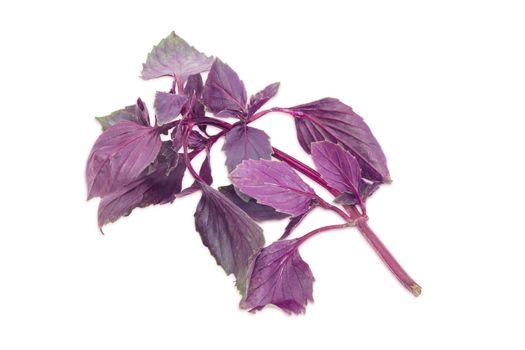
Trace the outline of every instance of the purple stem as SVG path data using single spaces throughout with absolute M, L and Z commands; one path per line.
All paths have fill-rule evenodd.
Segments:
M 252 116 L 248 121 L 248 123 L 250 123 L 271 112 L 279 112 L 286 113 L 293 116 L 294 117 L 304 117 L 302 116 L 308 117 L 303 112 L 291 110 L 292 109 L 278 107 L 274 107 L 267 110 L 264 110 L 257 113 Z
M 184 84 L 184 82 L 178 77 L 177 76 L 176 81 L 178 93 L 182 95 L 183 94 L 184 94 L 183 88 Z
M 347 223 L 343 224 L 330 225 L 322 227 L 321 227 L 310 232 L 302 236 L 298 239 L 300 243 L 302 243 L 306 240 L 319 233 L 324 232 L 330 230 L 344 228 L 348 227 L 350 225 Z
M 422 289 L 408 274 L 397 261 L 377 236 L 368 225 L 367 220 L 360 220 L 362 217 L 355 207 L 356 206 L 345 206 L 345 208 L 353 219 L 355 219 L 356 225 L 359 231 L 367 241 L 389 269 L 392 272 L 402 285 L 416 297 L 421 294 Z
M 251 116 L 247 122 L 248 123 L 254 122 L 254 121 L 271 112 L 274 112 L 279 111 L 279 108 L 272 108 L 270 109 L 261 111 Z
M 227 122 L 218 119 L 207 117 L 202 117 L 192 120 L 192 125 L 211 125 L 219 128 L 223 130 L 230 130 L 233 126 L 233 125 Z
M 320 206 L 326 209 L 332 210 L 333 211 L 343 218 L 347 223 L 351 223 L 353 220 L 349 215 L 338 207 L 331 204 L 327 202 L 320 197 L 316 195 L 316 199 Z
M 198 173 L 196 172 L 191 163 L 191 159 L 188 152 L 188 141 L 189 133 L 191 130 L 191 126 L 190 124 L 190 128 L 184 131 L 183 138 L 183 145 L 182 143 L 183 148 L 184 160 L 187 168 L 191 174 L 195 179 L 196 180 L 201 183 L 206 183 Z
M 275 158 L 287 163 L 288 164 L 314 181 L 329 191 L 333 195 L 338 197 L 342 193 L 329 186 L 327 182 L 322 178 L 318 172 L 307 165 L 298 160 L 292 156 L 280 150 L 275 147 L 272 147 L 273 151 L 273 155 Z

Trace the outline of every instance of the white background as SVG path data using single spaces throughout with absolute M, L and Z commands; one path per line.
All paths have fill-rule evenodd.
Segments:
M 144 1 L 140 3 L 28 1 L 5 2 L 0 12 L 1 165 L 0 274 L 0 349 L 267 349 L 272 348 L 395 349 L 524 348 L 524 216 L 525 20 L 520 1 L 448 1 L 286 2 L 282 0 L 233 3 L 222 1 Z M 364 117 L 385 150 L 394 183 L 379 190 L 369 201 L 370 224 L 423 289 L 422 297 L 414 298 L 400 286 L 354 229 L 323 234 L 305 244 L 300 251 L 316 277 L 313 302 L 302 316 L 288 316 L 274 307 L 253 315 L 238 309 L 239 295 L 194 231 L 193 216 L 198 194 L 179 200 L 172 205 L 136 210 L 131 216 L 106 227 L 103 237 L 96 227 L 97 200 L 86 202 L 84 167 L 90 148 L 100 131 L 92 117 L 107 114 L 142 97 L 150 108 L 155 89 L 168 90 L 170 80 L 140 81 L 140 67 L 151 47 L 173 30 L 205 53 L 220 57 L 237 71 L 251 93 L 275 81 L 282 82 L 280 93 L 270 105 L 289 106 L 328 96 L 339 97 Z M 271 135 L 273 144 L 309 162 L 295 138 L 292 119 L 276 113 L 255 123 Z M 338 222 L 335 216 L 318 210 L 295 232 L 299 235 L 319 226 Z M 216 185 L 227 183 L 219 143 L 213 155 Z M 286 222 L 264 225 L 268 242 L 278 237 Z

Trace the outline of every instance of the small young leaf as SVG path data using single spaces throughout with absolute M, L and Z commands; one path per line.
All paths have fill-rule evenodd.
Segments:
M 193 47 L 189 45 L 181 38 L 172 32 L 169 36 L 161 40 L 159 44 L 153 47 L 152 51 L 148 55 L 146 62 L 143 65 L 142 78 L 146 80 L 166 76 L 173 76 L 184 82 L 190 75 L 198 74 L 209 70 L 213 62 L 213 58 L 209 57 L 198 51 Z
M 285 312 L 297 314 L 304 313 L 306 304 L 313 301 L 313 287 L 314 277 L 307 263 L 303 261 L 298 251 L 300 240 L 290 240 L 278 241 L 263 249 L 254 257 L 250 265 L 246 293 L 240 303 L 240 307 L 252 311 L 260 310 L 268 304 L 274 304 Z
M 88 188 L 88 199 L 97 196 L 103 196 L 112 192 L 136 179 L 144 169 L 154 161 L 161 147 L 161 140 L 158 132 L 155 128 L 143 126 L 129 121 L 122 121 L 108 129 L 99 136 L 92 149 L 89 156 L 86 169 L 86 176 Z
M 202 196 L 198 204 L 195 214 L 195 224 L 205 246 L 208 247 L 218 264 L 222 266 L 227 274 L 233 273 L 236 277 L 238 290 L 243 294 L 245 290 L 245 284 L 250 257 L 264 246 L 264 239 L 261 228 L 244 212 L 222 194 L 209 186 L 202 184 Z
M 250 101 L 248 107 L 248 114 L 251 116 L 258 110 L 267 102 L 276 95 L 279 89 L 280 83 L 276 81 L 276 83 L 271 84 L 266 87 L 254 95 L 251 96 Z
M 378 182 L 391 182 L 385 156 L 379 144 L 362 118 L 354 112 L 352 108 L 333 98 L 325 98 L 310 103 L 290 108 L 292 110 L 300 113 L 295 120 L 298 140 L 305 151 L 310 153 L 311 143 L 325 140 L 341 144 L 356 157 L 361 167 L 363 177 Z
M 256 221 L 276 220 L 285 218 L 289 216 L 289 215 L 277 211 L 271 207 L 262 204 L 258 204 L 254 199 L 250 198 L 246 201 L 239 197 L 233 185 L 219 187 L 219 191 Z
M 138 97 L 135 107 L 135 113 L 139 122 L 139 124 L 146 126 L 151 126 L 148 109 L 147 108 L 143 101 L 139 98 Z
M 187 96 L 195 96 L 195 102 L 192 107 L 192 115 L 197 118 L 205 116 L 205 108 L 202 102 L 203 82 L 201 74 L 190 75 L 184 87 L 184 94 Z M 205 126 L 204 124 L 199 126 Z
M 247 95 L 244 84 L 239 78 L 237 74 L 229 66 L 216 58 L 208 75 L 206 83 L 204 87 L 203 96 L 204 103 L 211 112 L 220 117 L 232 117 L 243 118 L 246 109 Z
M 199 99 L 202 95 L 203 89 L 204 86 L 201 74 L 196 74 L 189 76 L 183 90 L 185 95 L 189 96 L 194 95 L 198 97 Z
M 213 179 L 211 169 L 211 165 L 210 154 L 209 149 L 206 154 L 206 156 L 203 162 L 199 171 L 199 175 L 200 175 L 207 185 L 211 185 L 213 183 Z
M 294 171 L 288 164 L 279 161 L 259 160 L 244 160 L 231 174 L 232 181 L 237 188 L 245 194 L 256 199 L 258 203 L 268 205 L 281 212 L 295 216 L 300 215 L 309 209 L 312 201 L 316 196 L 313 189 L 304 182 Z
M 322 141 L 320 142 L 315 142 L 311 144 L 311 152 L 314 163 L 322 178 L 332 187 L 343 193 L 350 192 L 359 197 L 358 187 L 361 177 L 361 169 L 355 157 L 341 146 L 328 141 Z
M 139 97 L 135 105 L 126 106 L 125 108 L 118 110 L 106 116 L 94 118 L 101 124 L 102 128 L 103 132 L 104 131 L 121 121 L 125 120 L 132 121 L 138 124 L 145 126 L 150 126 L 149 115 L 146 107 L 143 103 Z
M 204 181 L 208 185 L 212 185 L 213 181 L 211 170 L 210 154 L 208 151 L 203 162 L 200 167 L 199 174 Z M 184 197 L 191 194 L 201 190 L 201 186 L 198 181 L 194 181 L 191 185 L 181 191 L 176 197 Z
M 208 139 L 199 132 L 195 130 L 190 130 L 188 137 L 188 147 L 191 149 L 199 148 L 207 144 Z M 173 149 L 178 152 L 182 147 L 182 140 L 184 128 L 179 124 L 181 123 L 176 122 L 174 127 L 171 132 L 171 137 L 173 145 Z
M 208 139 L 202 135 L 202 134 L 195 130 L 191 130 L 188 137 L 188 146 L 191 150 L 192 149 L 198 148 L 203 146 L 207 143 Z
M 170 93 L 161 92 L 157 92 L 155 98 L 154 107 L 156 112 L 157 120 L 157 124 L 160 126 L 168 123 L 176 119 L 179 115 L 183 107 L 186 103 L 189 97 L 183 95 L 179 95 Z
M 252 159 L 271 159 L 272 149 L 271 145 L 269 141 L 269 136 L 264 131 L 242 124 L 234 127 L 226 133 L 224 146 L 222 148 L 226 155 L 226 165 L 229 172 L 233 171 L 243 160 Z
M 365 201 L 380 187 L 381 183 L 375 182 L 370 182 L 362 178 L 358 186 L 358 190 L 361 200 Z M 347 192 L 335 198 L 335 202 L 345 205 L 355 205 L 359 203 L 356 197 L 353 193 Z
M 288 237 L 293 231 L 302 221 L 308 214 L 312 209 L 314 207 L 310 207 L 308 210 L 300 215 L 290 218 L 289 222 L 285 228 L 285 229 L 279 240 L 282 240 Z
M 163 204 L 172 202 L 175 198 L 175 195 L 181 191 L 183 177 L 185 170 L 185 165 L 182 159 L 182 155 L 174 153 L 169 142 L 163 142 L 162 148 L 155 162 L 146 169 L 139 178 L 111 193 L 101 199 L 98 210 L 98 223 L 100 227 L 110 222 L 114 222 L 120 217 L 129 215 L 134 208 L 143 207 L 154 204 Z

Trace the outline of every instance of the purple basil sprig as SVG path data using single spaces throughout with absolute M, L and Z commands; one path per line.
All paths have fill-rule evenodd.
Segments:
M 402 268 L 368 225 L 366 201 L 382 184 L 391 182 L 385 156 L 379 144 L 362 118 L 348 106 L 332 97 L 289 108 L 276 107 L 260 110 L 279 91 L 279 82 L 269 85 L 249 98 L 243 82 L 235 71 L 222 61 L 204 55 L 172 32 L 149 53 L 143 66 L 142 79 L 172 77 L 174 83 L 169 91 L 156 93 L 154 104 L 155 115 L 153 126 L 146 107 L 140 98 L 134 104 L 97 119 L 103 131 L 91 149 L 86 168 L 88 198 L 100 197 L 98 216 L 99 227 L 128 215 L 137 207 L 169 203 L 190 193 L 201 192 L 201 198 L 195 211 L 195 225 L 204 245 L 227 274 L 233 274 L 242 297 L 240 307 L 252 311 L 259 310 L 271 303 L 288 313 L 303 313 L 308 302 L 313 301 L 313 275 L 309 266 L 300 256 L 299 249 L 302 243 L 319 233 L 335 229 L 357 228 L 403 286 L 417 297 L 422 289 Z M 268 134 L 248 124 L 272 112 L 286 113 L 294 118 L 299 143 L 312 158 L 317 170 L 311 168 L 285 152 L 272 146 Z M 315 207 L 338 213 L 343 222 L 317 228 L 295 239 L 286 239 Z M 232 184 L 214 189 L 210 156 L 213 145 L 222 137 L 226 137 L 223 149 Z M 256 222 L 288 218 L 288 222 L 280 239 L 266 246 L 263 231 Z M 334 197 L 332 205 L 322 198 L 300 177 L 299 173 L 328 190 Z M 204 150 L 207 154 L 197 172 L 192 164 L 192 160 Z M 182 181 L 187 172 L 194 178 L 193 184 L 183 190 Z M 169 141 L 162 141 L 160 136 L 167 134 Z M 206 81 L 201 75 L 209 70 Z

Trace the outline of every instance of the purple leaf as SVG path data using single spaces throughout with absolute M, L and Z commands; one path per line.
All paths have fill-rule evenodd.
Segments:
M 146 107 L 143 103 L 139 97 L 136 104 L 128 106 L 120 110 L 115 111 L 109 115 L 102 117 L 95 117 L 102 127 L 103 132 L 104 131 L 121 121 L 125 120 L 132 121 L 138 124 L 145 126 L 150 126 L 149 119 L 149 115 Z
M 143 200 L 141 203 L 141 207 L 153 204 L 165 204 L 173 202 L 182 188 L 182 181 L 186 168 L 183 157 L 181 153 L 174 152 L 169 141 L 164 141 L 160 152 L 154 163 L 146 170 L 146 175 L 150 186 L 144 194 Z
M 194 193 L 200 190 L 201 188 L 198 182 L 196 181 L 194 181 L 191 185 L 183 189 L 180 193 L 176 194 L 176 198 L 180 198 L 185 197 Z
M 175 152 L 177 152 L 182 148 L 183 142 L 183 136 L 184 128 L 178 120 L 175 124 L 176 124 L 171 132 L 172 147 Z
M 279 240 L 282 240 L 288 237 L 293 231 L 302 221 L 308 214 L 312 209 L 314 207 L 310 207 L 308 210 L 300 215 L 290 218 L 288 225 L 286 226 L 284 231 Z
M 260 221 L 275 220 L 282 219 L 288 217 L 288 215 L 277 211 L 271 207 L 266 205 L 258 204 L 254 199 L 250 198 L 246 201 L 239 197 L 233 185 L 219 187 L 219 191 L 224 195 L 231 201 L 249 215 L 253 219 L 256 221 Z
M 362 201 L 366 201 L 379 187 L 382 183 L 374 182 L 370 182 L 366 180 L 361 179 L 358 186 L 358 190 Z M 358 204 L 358 200 L 353 193 L 345 193 L 335 198 L 335 202 L 345 205 L 354 205 Z
M 312 200 L 316 198 L 314 190 L 303 181 L 288 164 L 282 162 L 265 160 L 245 160 L 230 174 L 231 178 L 234 185 L 245 194 L 256 199 L 258 203 L 268 205 L 281 212 L 289 214 L 293 216 L 298 216 L 307 211 L 311 204 Z
M 211 185 L 213 182 L 212 174 L 211 171 L 210 154 L 208 151 L 203 162 L 200 167 L 199 174 L 204 181 L 207 185 Z M 200 190 L 201 187 L 198 181 L 194 181 L 191 185 L 180 192 L 176 197 L 184 197 Z
M 204 180 L 207 185 L 211 185 L 213 183 L 213 179 L 211 169 L 210 153 L 208 149 L 206 155 L 206 156 L 200 168 L 199 173 L 199 174 L 203 180 Z
M 203 95 L 204 104 L 208 107 L 209 111 L 220 117 L 233 117 L 242 118 L 245 113 L 247 98 L 246 90 L 244 84 L 239 78 L 237 74 L 229 66 L 216 58 L 211 68 L 204 88 Z
M 172 150 L 169 142 L 164 142 L 160 152 L 155 162 L 146 169 L 139 178 L 111 193 L 101 199 L 98 210 L 98 222 L 100 227 L 110 222 L 114 222 L 120 217 L 129 215 L 134 208 L 139 207 L 144 207 L 153 204 L 163 204 L 172 202 L 175 198 L 175 195 L 181 191 L 183 177 L 185 170 L 185 165 L 182 159 L 182 155 L 176 153 Z
M 182 95 L 178 95 L 170 93 L 161 92 L 157 92 L 155 98 L 154 107 L 156 112 L 157 120 L 157 125 L 163 125 L 168 123 L 176 119 L 179 115 L 183 107 L 186 103 L 188 99 L 187 96 Z
M 146 62 L 143 65 L 142 78 L 146 80 L 166 76 L 173 76 L 184 82 L 189 76 L 210 70 L 214 58 L 209 57 L 198 51 L 193 47 L 189 45 L 181 38 L 172 32 L 169 36 L 161 40 L 159 44 L 153 47 L 152 51 L 148 55 Z
M 298 251 L 301 240 L 290 240 L 278 241 L 263 249 L 253 258 L 248 275 L 246 293 L 240 303 L 240 307 L 252 311 L 260 310 L 268 304 L 274 304 L 285 312 L 297 314 L 304 313 L 306 304 L 313 301 L 312 295 L 314 278 L 308 264 L 303 261 Z
M 276 81 L 276 83 L 271 84 L 266 87 L 251 97 L 248 107 L 248 114 L 251 116 L 258 110 L 267 102 L 276 95 L 279 89 L 280 83 Z
M 149 114 L 148 110 L 146 106 L 140 98 L 138 98 L 135 107 L 135 113 L 139 122 L 139 124 L 146 126 L 151 126 L 150 120 L 149 118 Z
M 352 108 L 333 98 L 325 98 L 310 103 L 290 108 L 296 113 L 295 121 L 298 139 L 303 149 L 309 153 L 312 142 L 325 140 L 341 144 L 357 158 L 362 170 L 362 176 L 368 179 L 379 182 L 391 182 L 385 156 L 379 144 L 362 118 L 354 112 Z
M 190 130 L 188 138 L 188 147 L 191 149 L 195 149 L 203 146 L 207 144 L 208 139 L 196 130 Z M 171 137 L 173 145 L 173 150 L 178 151 L 182 146 L 182 140 L 184 128 L 178 123 L 174 123 L 176 124 L 171 132 Z
M 100 117 L 94 117 L 99 122 L 102 127 L 103 132 L 104 131 L 121 121 L 126 120 L 131 121 L 138 122 L 135 113 L 135 105 L 131 105 L 125 107 L 122 109 L 115 111 L 110 114 L 106 116 Z
M 188 77 L 188 79 L 184 87 L 184 94 L 189 96 L 194 95 L 198 98 L 201 98 L 204 86 L 201 74 L 196 74 Z
M 311 144 L 311 152 L 314 163 L 322 178 L 332 187 L 343 193 L 346 192 L 352 192 L 354 195 L 359 196 L 358 188 L 361 177 L 361 169 L 355 157 L 341 146 L 328 141 L 323 141 L 319 142 L 315 142 Z
M 202 135 L 202 134 L 195 130 L 191 130 L 188 137 L 188 146 L 191 150 L 192 149 L 198 148 L 203 146 L 207 143 L 208 139 Z
M 205 110 L 204 106 L 202 102 L 203 82 L 201 74 L 190 75 L 184 87 L 184 94 L 188 96 L 195 96 L 195 103 L 193 104 L 191 114 L 192 112 L 193 117 L 197 118 L 205 116 Z M 205 126 L 204 124 L 199 126 Z
M 264 239 L 261 228 L 244 212 L 222 194 L 209 186 L 202 184 L 202 196 L 198 204 L 195 215 L 196 230 L 200 233 L 204 245 L 208 247 L 218 264 L 222 266 L 227 274 L 233 273 L 236 277 L 238 288 L 242 294 L 244 293 L 249 260 L 258 250 L 264 246 Z
M 224 146 L 222 148 L 226 155 L 226 165 L 229 172 L 233 171 L 243 160 L 252 159 L 271 159 L 272 152 L 272 148 L 269 141 L 269 137 L 264 131 L 242 124 L 234 127 L 226 133 Z
M 111 127 L 101 134 L 94 145 L 89 156 L 86 169 L 86 176 L 88 188 L 88 199 L 98 196 L 103 196 L 108 194 L 136 179 L 144 169 L 154 161 L 161 147 L 161 142 L 158 130 L 154 128 L 144 126 L 128 121 L 122 121 Z
M 148 186 L 147 182 L 145 178 L 140 178 L 105 196 L 101 200 L 98 207 L 98 224 L 99 228 L 108 223 L 114 222 L 121 217 L 129 215 L 133 209 L 140 206 L 145 191 L 147 190 Z

